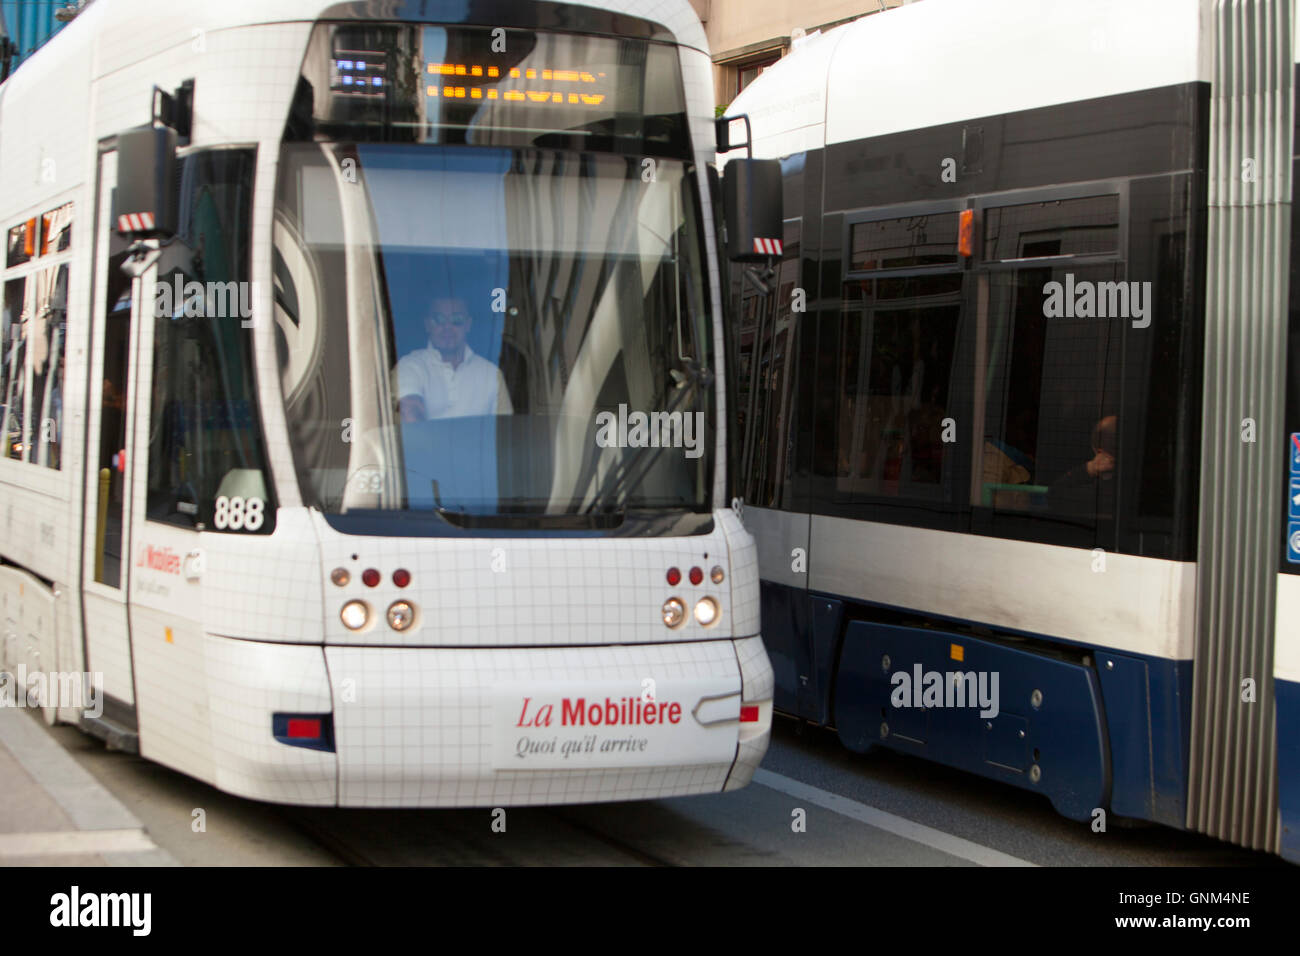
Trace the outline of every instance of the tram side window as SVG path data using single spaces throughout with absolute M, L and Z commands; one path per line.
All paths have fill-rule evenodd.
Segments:
M 7 235 L 7 244 L 6 267 L 13 267 L 26 263 L 37 255 L 36 241 L 37 237 L 37 220 L 33 218 L 9 229 Z
M 214 150 L 185 157 L 181 170 L 180 225 L 171 260 L 175 267 L 159 272 L 154 303 L 155 335 L 149 448 L 147 514 L 151 520 L 232 532 L 267 533 L 273 530 L 274 507 L 256 399 L 252 346 L 252 293 L 249 278 L 255 153 L 250 150 Z
M 1110 282 L 1118 278 L 1116 265 L 1084 267 L 1046 266 L 990 274 L 984 433 L 979 499 L 972 503 L 1005 511 L 1046 512 L 1086 523 L 1113 516 L 1115 480 L 1118 466 L 1118 364 L 1122 318 L 1060 315 L 1043 305 L 1057 283 L 1064 289 Z
M 19 278 L 4 282 L 3 317 L 0 321 L 0 453 L 7 459 L 24 460 L 23 428 L 26 375 L 26 345 L 29 314 L 26 305 L 26 279 Z
M 942 440 L 943 420 L 948 417 L 961 308 L 961 274 L 904 278 L 852 280 L 844 284 L 841 347 L 838 371 L 840 410 L 836 439 L 837 488 L 850 495 L 935 498 L 941 497 L 946 446 Z
M 30 332 L 31 372 L 30 414 L 27 434 L 32 450 L 29 460 L 41 465 L 57 469 L 61 466 L 62 415 L 68 281 L 68 264 L 60 264 L 33 274 L 27 279 L 34 307 Z
M 4 281 L 3 317 L 0 321 L 0 456 L 14 460 L 22 460 L 57 469 L 61 467 L 62 413 L 68 279 L 67 261 L 45 265 L 70 248 L 73 205 L 67 203 L 7 230 L 6 268 L 32 264 L 20 275 Z
M 1034 202 L 987 209 L 984 215 L 983 261 L 1018 264 L 1013 269 L 995 268 L 988 270 L 988 329 L 983 375 L 985 385 L 983 438 L 976 465 L 979 480 L 972 492 L 972 504 L 1005 512 L 1043 513 L 1085 528 L 1113 516 L 1118 458 L 1118 372 L 1124 315 L 1138 304 L 1129 302 L 1129 287 L 1120 281 L 1120 198 L 1115 194 Z
M 963 275 L 957 270 L 957 212 L 852 223 L 849 238 L 849 276 L 843 284 L 835 375 L 838 411 L 832 437 L 836 496 L 845 501 L 878 498 L 947 501 L 957 464 L 942 436 L 960 385 L 956 364 L 962 325 Z M 935 272 L 936 267 L 953 267 L 953 271 Z M 926 270 L 920 274 L 908 274 L 900 270 Z

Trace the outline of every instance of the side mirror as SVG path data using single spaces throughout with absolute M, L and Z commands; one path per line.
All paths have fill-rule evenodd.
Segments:
M 763 160 L 738 158 L 728 161 L 723 173 L 723 208 L 726 231 L 726 250 L 729 260 L 737 262 L 762 262 L 783 252 L 783 189 L 780 160 L 771 159 Z
M 118 233 L 128 240 L 145 239 L 168 239 L 175 235 L 177 226 L 176 189 L 176 131 L 167 127 L 150 126 L 124 131 L 117 136 L 117 178 L 114 214 Z

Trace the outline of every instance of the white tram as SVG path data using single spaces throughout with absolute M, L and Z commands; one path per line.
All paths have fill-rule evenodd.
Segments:
M 685 0 L 596 3 L 157 2 L 97 0 L 0 86 L 0 225 L 7 237 L 0 344 L 0 637 L 9 697 L 232 793 L 276 802 L 344 806 L 479 806 L 642 799 L 740 788 L 768 747 L 773 677 L 760 635 L 755 544 L 726 503 L 722 343 L 709 59 L 700 23 Z M 97 701 L 61 693 L 76 674 L 93 675 Z

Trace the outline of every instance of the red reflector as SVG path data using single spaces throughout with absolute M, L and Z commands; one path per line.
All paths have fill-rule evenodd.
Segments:
M 381 577 L 380 573 L 374 569 L 366 569 L 361 576 L 364 584 L 369 587 L 375 587 L 380 583 Z
M 698 567 L 691 567 L 689 574 L 690 584 L 697 585 L 701 584 L 703 577 L 703 571 Z
M 290 718 L 287 724 L 287 737 L 294 738 L 317 739 L 321 737 L 321 719 Z
M 974 210 L 967 209 L 960 212 L 959 216 L 958 249 L 959 255 L 963 257 L 969 257 L 973 256 L 974 232 Z
M 676 567 L 672 567 L 667 572 L 667 581 L 671 586 L 675 586 L 681 581 L 681 573 Z
M 759 707 L 756 705 L 747 705 L 741 707 L 740 714 L 740 722 L 757 722 L 759 718 Z
M 393 581 L 396 586 L 400 588 L 404 588 L 410 583 L 411 577 L 410 572 L 404 569 L 400 569 L 393 572 Z

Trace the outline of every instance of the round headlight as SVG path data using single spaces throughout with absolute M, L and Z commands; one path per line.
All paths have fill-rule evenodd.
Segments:
M 715 600 L 710 597 L 705 597 L 698 602 L 694 609 L 694 616 L 699 624 L 706 627 L 715 623 L 719 618 L 720 610 Z
M 367 625 L 369 618 L 369 608 L 363 601 L 354 600 L 348 602 L 343 605 L 340 615 L 343 624 L 351 630 L 359 630 Z
M 667 627 L 674 628 L 679 626 L 685 621 L 686 607 L 680 599 L 674 597 L 665 601 L 662 610 L 663 621 Z
M 403 631 L 407 629 L 413 624 L 415 615 L 414 608 L 408 601 L 400 600 L 391 604 L 387 611 L 387 619 L 389 624 L 394 630 Z

